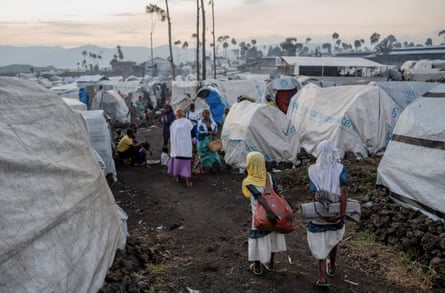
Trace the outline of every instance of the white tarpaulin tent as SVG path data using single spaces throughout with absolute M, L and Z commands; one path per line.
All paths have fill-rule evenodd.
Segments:
M 225 154 L 224 158 L 226 163 L 234 167 L 245 168 L 245 163 L 246 155 L 251 151 L 258 151 L 264 154 L 266 161 L 285 162 L 290 162 L 295 163 L 297 155 L 300 149 L 297 135 L 295 129 L 285 115 L 276 107 L 265 104 L 254 103 L 247 101 L 243 101 L 233 105 L 224 123 L 221 137 Z
M 399 108 L 400 113 L 407 106 L 417 98 L 422 96 L 422 95 L 430 90 L 438 84 L 427 82 L 412 82 L 406 81 L 400 82 L 396 81 L 388 82 L 374 82 L 370 83 L 378 86 L 384 90 L 396 103 Z
M 225 105 L 229 107 L 237 102 L 237 98 L 240 96 L 245 95 L 250 97 L 257 101 L 263 101 L 266 88 L 266 81 L 262 82 L 255 79 L 250 79 L 246 80 L 228 80 L 224 81 L 220 80 L 208 80 L 203 82 L 193 81 L 172 81 L 172 95 L 170 103 L 175 111 L 179 108 L 187 109 L 191 102 L 195 101 L 195 109 L 200 112 L 204 109 L 208 109 L 209 108 L 204 99 L 197 97 L 198 90 L 204 87 L 210 87 L 218 92 L 221 98 L 221 100 Z
M 0 138 L 0 187 L 0 283 L 2 292 L 96 292 L 102 285 L 108 269 L 111 265 L 117 248 L 125 244 L 118 208 L 90 144 L 85 124 L 80 115 L 71 109 L 59 96 L 35 83 L 11 78 L 0 78 Z
M 117 180 L 117 174 L 113 157 L 112 144 L 111 139 L 110 130 L 104 116 L 103 110 L 92 110 L 88 111 L 79 111 L 86 123 L 87 128 L 90 141 L 90 143 L 100 156 L 104 162 L 105 166 L 105 170 L 104 171 L 105 175 L 111 174 L 115 183 Z
M 309 84 L 302 88 L 292 99 L 287 115 L 295 127 L 297 131 L 301 145 L 307 152 L 312 154 L 316 146 L 323 140 L 330 140 L 336 145 L 342 155 L 347 151 L 366 157 L 370 154 L 375 154 L 385 148 L 391 136 L 393 128 L 398 117 L 397 105 L 388 95 L 385 91 L 378 87 L 369 85 L 362 85 L 321 88 L 315 85 Z
M 111 117 L 112 123 L 118 122 L 123 123 L 129 123 L 129 110 L 124 100 L 119 94 L 116 90 L 103 90 L 97 92 L 94 98 L 91 103 L 91 110 L 103 110 L 107 115 Z
M 417 99 L 402 112 L 394 130 L 394 134 L 378 167 L 377 174 L 377 184 L 386 186 L 393 194 L 394 198 L 398 201 L 445 219 L 445 109 L 445 84 L 436 87 L 422 97 Z
M 69 98 L 62 97 L 63 100 L 68 106 L 74 110 L 85 111 L 87 110 L 87 105 L 81 102 L 77 99 Z

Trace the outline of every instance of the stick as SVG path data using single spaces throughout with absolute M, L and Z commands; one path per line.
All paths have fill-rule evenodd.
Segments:
M 344 279 L 344 281 L 350 284 L 357 286 L 360 285 L 358 283 L 350 281 L 346 279 Z

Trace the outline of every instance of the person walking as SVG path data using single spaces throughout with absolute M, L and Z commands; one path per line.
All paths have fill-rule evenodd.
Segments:
M 326 191 L 336 194 L 337 201 L 341 203 L 340 213 L 333 217 L 314 220 L 309 223 L 307 229 L 307 239 L 309 247 L 314 258 L 318 260 L 319 271 L 320 275 L 315 285 L 319 287 L 330 287 L 327 276 L 334 277 L 337 269 L 336 264 L 337 246 L 344 236 L 345 230 L 344 216 L 345 216 L 347 196 L 347 174 L 344 165 L 338 162 L 339 158 L 335 146 L 332 142 L 326 140 L 319 143 L 314 154 L 317 158 L 316 163 L 309 167 L 310 190 L 312 193 L 313 202 L 317 200 L 317 191 Z
M 273 258 L 275 253 L 287 250 L 285 235 L 280 233 L 274 232 L 260 231 L 254 227 L 254 215 L 258 204 L 263 205 L 267 213 L 267 216 L 272 223 L 279 220 L 278 216 L 274 213 L 263 196 L 266 185 L 266 180 L 268 180 L 272 187 L 276 190 L 277 188 L 272 176 L 266 170 L 266 165 L 263 153 L 253 151 L 247 154 L 246 160 L 247 176 L 242 182 L 242 192 L 245 197 L 250 199 L 252 216 L 250 233 L 248 241 L 248 261 L 251 262 L 249 269 L 255 276 L 262 276 L 265 272 L 274 270 Z
M 176 176 L 176 182 L 180 182 L 181 178 L 185 178 L 186 187 L 191 188 L 192 186 L 191 178 L 192 172 L 192 164 L 193 148 L 192 144 L 193 128 L 192 122 L 185 117 L 185 112 L 181 109 L 176 109 L 176 120 L 174 120 L 170 127 L 170 159 L 168 165 L 168 173 Z
M 163 127 L 163 146 L 167 146 L 170 136 L 170 127 L 172 123 L 175 119 L 175 115 L 171 106 L 172 105 L 166 105 L 164 106 L 163 113 L 161 120 Z

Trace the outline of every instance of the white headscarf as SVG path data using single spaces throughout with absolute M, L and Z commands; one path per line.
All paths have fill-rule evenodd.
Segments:
M 320 142 L 316 149 L 315 154 L 317 160 L 315 164 L 309 167 L 309 177 L 313 184 L 316 186 L 317 190 L 324 190 L 335 193 L 340 194 L 340 175 L 343 169 L 343 165 L 339 161 L 339 156 L 334 144 L 327 140 L 323 140 L 325 141 Z

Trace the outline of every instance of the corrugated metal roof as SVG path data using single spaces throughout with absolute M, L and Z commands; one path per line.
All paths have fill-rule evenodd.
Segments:
M 382 64 L 368 60 L 369 59 L 354 57 L 297 57 L 284 56 L 280 57 L 289 65 L 302 66 L 313 66 L 336 67 L 387 67 L 387 65 Z

